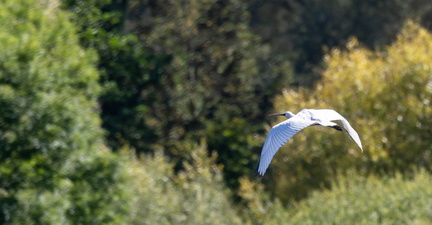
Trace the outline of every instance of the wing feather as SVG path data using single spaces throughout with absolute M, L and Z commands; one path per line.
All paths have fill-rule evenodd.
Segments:
M 293 117 L 274 126 L 270 131 L 267 137 L 265 142 L 261 153 L 260 162 L 258 168 L 258 174 L 262 176 L 267 169 L 273 157 L 280 147 L 281 147 L 298 132 L 303 129 L 315 123 L 315 121 L 307 120 L 297 116 Z
M 355 143 L 357 144 L 359 148 L 363 151 L 362 146 L 362 144 L 358 134 L 350 124 L 344 117 L 334 110 L 330 109 L 305 109 L 300 111 L 297 115 L 305 119 L 308 119 L 316 121 L 340 121 L 344 129 Z

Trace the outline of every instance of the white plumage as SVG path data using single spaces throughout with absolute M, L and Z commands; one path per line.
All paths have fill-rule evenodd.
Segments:
M 345 130 L 359 147 L 363 151 L 361 142 L 359 136 L 346 119 L 337 112 L 330 109 L 304 109 L 296 114 L 289 112 L 278 114 L 269 114 L 273 116 L 278 115 L 287 117 L 288 119 L 276 125 L 270 130 L 263 147 L 258 168 L 258 174 L 262 176 L 266 171 L 273 157 L 280 147 L 281 147 L 299 131 L 309 126 L 324 126 L 333 128 L 340 131 Z M 343 129 L 333 122 L 331 121 L 340 121 L 342 125 Z

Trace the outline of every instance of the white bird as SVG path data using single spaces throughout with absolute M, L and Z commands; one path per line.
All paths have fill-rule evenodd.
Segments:
M 269 114 L 269 116 L 284 116 L 288 119 L 272 127 L 267 137 L 262 150 L 258 170 L 258 174 L 263 176 L 267 169 L 273 157 L 280 147 L 281 147 L 299 131 L 309 126 L 323 126 L 332 128 L 341 131 L 345 130 L 363 152 L 362 145 L 359 136 L 346 119 L 337 112 L 330 109 L 302 109 L 299 113 L 295 114 L 289 111 L 277 114 Z M 343 130 L 338 124 L 330 121 L 340 121 L 342 125 Z

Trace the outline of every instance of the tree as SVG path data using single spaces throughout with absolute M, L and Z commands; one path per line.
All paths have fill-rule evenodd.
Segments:
M 143 43 L 139 41 L 135 35 L 125 30 L 125 21 L 128 16 L 127 10 L 130 1 L 114 1 L 96 0 L 92 1 L 72 0 L 62 0 L 62 7 L 72 12 L 74 22 L 78 25 L 81 43 L 84 47 L 95 49 L 99 55 L 98 68 L 101 75 L 100 83 L 103 88 L 99 101 L 101 108 L 102 125 L 106 132 L 106 143 L 115 151 L 125 146 L 130 146 L 141 152 L 152 152 L 151 144 L 154 144 L 158 137 L 153 129 L 148 126 L 146 112 L 151 109 L 154 102 L 162 101 L 157 91 L 161 85 L 161 68 L 168 59 L 164 55 L 159 56 L 151 53 Z
M 376 1 L 350 0 L 339 0 L 330 2 L 318 0 L 273 0 L 269 1 L 255 0 L 249 3 L 249 10 L 251 14 L 251 27 L 253 31 L 263 37 L 266 42 L 270 44 L 273 54 L 278 54 L 293 62 L 295 71 L 295 84 L 310 87 L 321 78 L 320 69 L 323 64 L 323 57 L 325 53 L 325 48 L 330 49 L 335 47 L 343 48 L 345 43 L 350 37 L 355 36 L 364 45 L 371 49 L 380 49 L 394 41 L 402 26 L 407 19 L 422 20 L 424 24 L 428 23 L 431 10 L 430 2 L 426 0 L 410 0 L 406 1 L 400 0 Z
M 228 177 L 249 173 L 256 158 L 254 153 L 259 151 L 253 135 L 263 130 L 260 121 L 264 111 L 271 107 L 270 100 L 275 93 L 272 89 L 279 89 L 286 84 L 290 77 L 288 63 L 276 57 L 272 57 L 266 46 L 261 46 L 258 38 L 248 30 L 248 16 L 245 5 L 239 1 L 219 1 L 201 2 L 173 1 L 169 2 L 161 1 L 142 2 L 136 1 L 94 1 L 96 6 L 84 1 L 64 1 L 64 7 L 76 13 L 75 20 L 79 25 L 83 45 L 97 49 L 100 58 L 98 67 L 102 74 L 101 84 L 105 88 L 100 99 L 102 111 L 103 126 L 107 132 L 107 140 L 111 148 L 118 149 L 122 146 L 130 146 L 138 152 L 151 152 L 155 149 L 164 149 L 169 156 L 178 159 L 178 165 L 189 156 L 185 142 L 199 142 L 202 138 L 207 139 L 209 149 L 219 151 L 219 162 L 227 165 L 226 170 Z M 256 101 L 259 97 L 263 101 Z
M 307 128 L 297 135 L 277 154 L 272 163 L 270 179 L 275 184 L 272 191 L 283 199 L 305 197 L 309 191 L 329 182 L 335 171 L 341 169 L 355 168 L 366 173 L 376 173 L 398 171 L 408 171 L 414 167 L 423 167 L 430 169 L 431 164 L 430 151 L 431 142 L 427 137 L 432 134 L 430 126 L 432 109 L 430 100 L 432 96 L 431 85 L 431 70 L 432 66 L 430 61 L 432 44 L 432 34 L 410 21 L 404 27 L 394 43 L 382 51 L 374 52 L 359 46 L 357 39 L 351 39 L 347 44 L 346 51 L 335 49 L 329 52 L 325 58 L 327 67 L 323 74 L 323 80 L 312 90 L 301 88 L 296 91 L 286 91 L 277 100 L 276 108 L 282 110 L 289 109 L 296 112 L 304 108 L 333 108 L 346 117 L 358 132 L 365 148 L 362 154 L 350 139 L 341 133 L 323 128 L 325 131 L 318 128 Z
M 72 224 L 121 223 L 127 220 L 127 198 L 124 194 L 125 188 L 121 183 L 126 179 L 122 159 L 103 150 L 102 133 L 96 102 L 100 89 L 98 82 L 98 74 L 94 67 L 95 55 L 82 49 L 79 45 L 75 27 L 69 20 L 69 16 L 56 7 L 56 1 L 7 1 L 0 2 L 0 43 L 2 50 L 0 54 L 0 147 L 0 203 L 1 207 L 0 220 L 2 224 Z
M 184 148 L 186 142 L 199 142 L 203 137 L 207 141 L 208 149 L 217 151 L 219 156 L 218 162 L 225 165 L 225 174 L 230 184 L 236 185 L 238 176 L 250 173 L 256 160 L 256 154 L 259 150 L 255 134 L 263 131 L 261 119 L 266 111 L 271 107 L 270 100 L 274 94 L 273 90 L 283 86 L 289 78 L 289 65 L 279 59 L 272 57 L 265 47 L 260 44 L 259 38 L 251 33 L 248 27 L 247 5 L 237 0 L 213 0 L 211 1 L 163 1 L 141 2 L 131 6 L 129 11 L 131 15 L 126 23 L 129 31 L 135 33 L 151 50 L 153 54 L 166 56 L 169 60 L 160 68 L 161 82 L 160 86 L 150 89 L 161 97 L 159 101 L 151 105 L 146 114 L 146 124 L 155 131 L 159 139 L 154 148 L 160 147 L 173 158 L 187 159 L 191 153 Z M 141 90 L 144 101 L 149 90 Z M 272 65 L 266 67 L 259 65 Z

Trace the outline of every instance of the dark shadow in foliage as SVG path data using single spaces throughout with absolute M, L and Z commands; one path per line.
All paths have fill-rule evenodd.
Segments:
M 177 161 L 179 166 L 190 157 L 190 152 L 184 146 L 191 142 L 197 143 L 202 139 L 208 139 L 208 150 L 216 150 L 219 155 L 218 162 L 224 164 L 227 179 L 230 184 L 236 184 L 238 177 L 248 173 L 253 167 L 259 147 L 254 135 L 263 131 L 262 117 L 271 106 L 270 99 L 286 84 L 290 77 L 290 68 L 285 59 L 274 57 L 260 43 L 259 38 L 251 33 L 247 25 L 249 17 L 244 3 L 238 0 L 191 1 L 126 1 L 117 2 L 103 1 L 92 1 L 97 7 L 83 1 L 68 1 L 65 7 L 78 12 L 75 19 L 80 26 L 81 39 L 84 46 L 95 48 L 100 56 L 99 69 L 102 73 L 101 82 L 104 88 L 100 101 L 102 109 L 103 126 L 106 130 L 108 142 L 113 149 L 128 144 L 139 152 L 146 152 L 155 149 L 163 149 L 165 153 Z M 79 11 L 83 7 L 94 8 Z
M 145 45 L 132 34 L 126 34 L 124 26 L 125 20 L 128 16 L 127 8 L 132 1 L 100 1 L 64 0 L 63 7 L 75 13 L 74 21 L 80 25 L 80 33 L 82 46 L 95 48 L 99 56 L 98 68 L 102 75 L 100 81 L 103 87 L 103 91 L 99 101 L 102 109 L 101 114 L 108 144 L 113 150 L 119 149 L 123 146 L 131 146 L 140 152 L 151 152 L 150 146 L 156 142 L 159 137 L 152 128 L 147 125 L 149 119 L 148 114 L 155 103 L 162 104 L 166 101 L 163 92 L 160 92 L 162 84 L 162 67 L 170 61 L 168 56 L 152 54 Z
M 285 60 L 272 55 L 261 43 L 259 37 L 251 33 L 248 26 L 249 16 L 244 2 L 237 0 L 214 0 L 210 1 L 174 1 L 170 2 L 162 1 L 141 2 L 131 7 L 127 26 L 128 30 L 137 34 L 155 54 L 167 55 L 171 57 L 171 61 L 163 66 L 163 82 L 157 91 L 162 92 L 167 100 L 160 104 L 156 104 L 149 111 L 154 120 L 154 127 L 160 139 L 159 143 L 168 155 L 181 160 L 188 159 L 190 154 L 182 145 L 188 142 L 198 142 L 203 138 L 207 140 L 208 149 L 216 151 L 219 155 L 218 162 L 223 164 L 226 179 L 231 186 L 236 186 L 240 176 L 250 173 L 254 166 L 260 145 L 254 134 L 263 133 L 263 120 L 265 113 L 272 107 L 270 100 L 281 88 L 288 84 L 290 76 L 290 66 Z
M 320 78 L 320 69 L 325 48 L 342 47 L 349 37 L 356 36 L 361 43 L 370 48 L 380 48 L 392 42 L 407 19 L 422 19 L 426 25 L 430 18 L 427 13 L 431 11 L 430 0 L 412 0 L 404 1 L 400 0 L 378 1 L 350 0 L 325 1 L 317 0 L 274 0 L 270 1 L 254 0 L 248 5 L 252 16 L 251 25 L 253 30 L 271 44 L 273 52 L 285 55 L 287 59 L 294 61 L 296 75 L 295 80 L 297 85 L 310 85 Z

